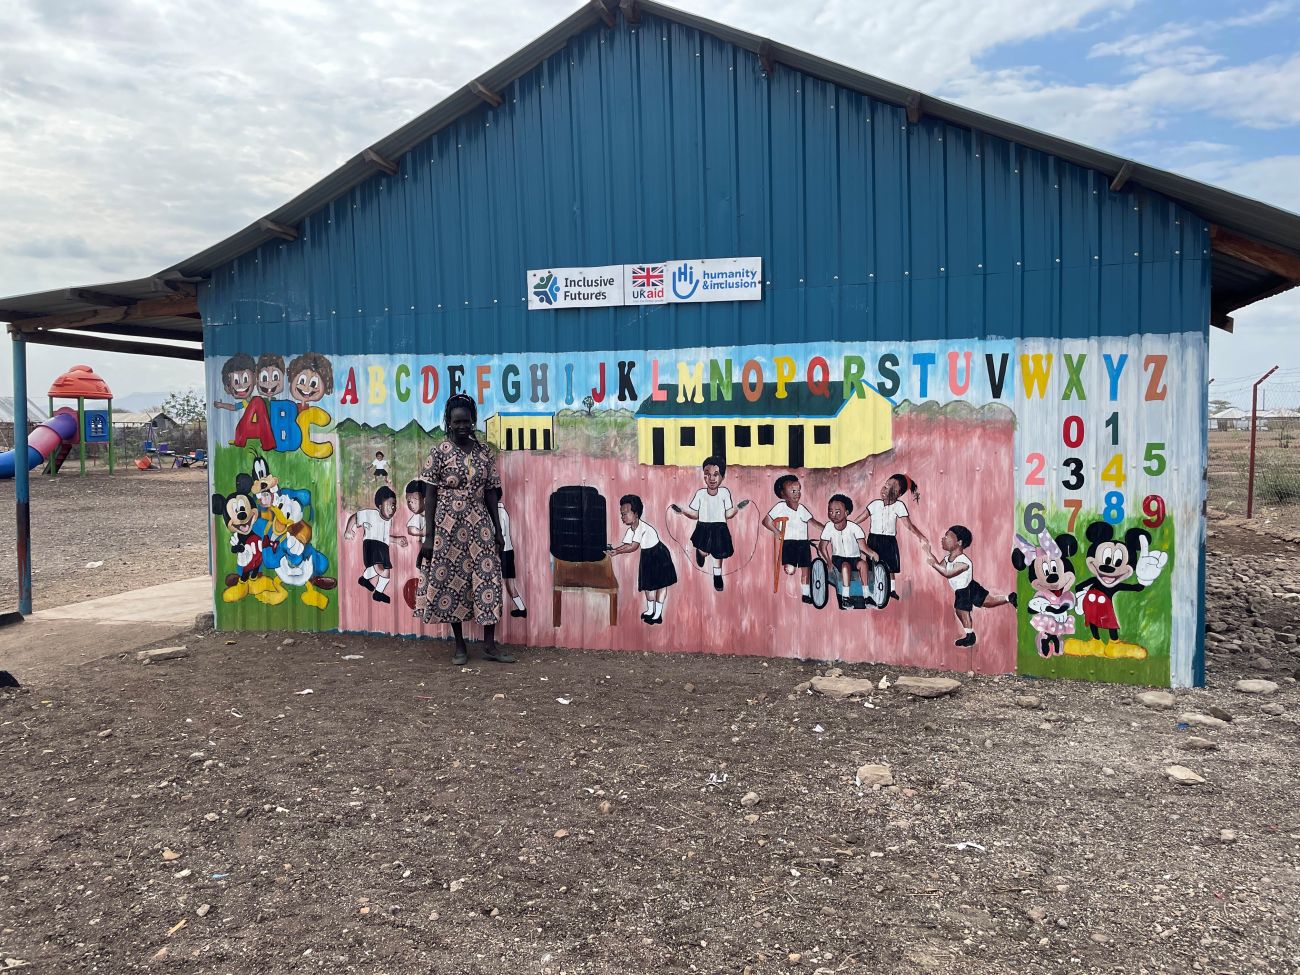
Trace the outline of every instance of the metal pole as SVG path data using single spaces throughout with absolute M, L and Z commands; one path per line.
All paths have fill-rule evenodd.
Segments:
M 1256 434 L 1259 388 L 1262 383 L 1279 368 L 1275 365 L 1254 383 L 1252 389 L 1252 403 L 1250 437 L 1248 487 L 1247 512 L 1247 519 L 1251 519 L 1253 515 L 1253 504 L 1256 452 Z
M 86 451 L 85 430 L 84 397 L 78 397 L 77 402 L 78 432 L 80 468 L 80 476 L 84 476 L 86 471 Z
M 28 466 L 28 409 L 26 343 L 23 334 L 15 330 L 11 333 L 13 354 L 14 404 L 14 452 L 18 587 L 19 592 L 18 611 L 25 616 L 30 615 L 32 610 L 31 534 L 30 529 L 30 482 Z

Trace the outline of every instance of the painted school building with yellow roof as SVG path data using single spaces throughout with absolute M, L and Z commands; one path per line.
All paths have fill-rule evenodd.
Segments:
M 827 469 L 845 466 L 892 449 L 892 404 L 869 386 L 850 398 L 815 395 L 807 383 L 786 383 L 783 397 L 778 397 L 776 384 L 766 384 L 756 399 L 739 396 L 729 402 L 678 400 L 676 385 L 662 385 L 666 399 L 644 401 L 636 414 L 639 462 L 644 465 L 697 467 L 709 456 L 721 457 L 729 465 Z

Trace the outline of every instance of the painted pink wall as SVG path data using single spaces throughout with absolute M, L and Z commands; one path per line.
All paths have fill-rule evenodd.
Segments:
M 924 549 L 909 533 L 900 533 L 903 571 L 897 583 L 901 599 L 880 610 L 839 611 L 833 596 L 821 611 L 800 601 L 799 576 L 782 576 L 780 593 L 773 593 L 773 538 L 759 523 L 775 500 L 771 485 L 782 469 L 732 467 L 724 480 L 736 501 L 750 497 L 754 503 L 730 522 L 737 555 L 724 564 L 726 591 L 714 591 L 709 570 L 697 570 L 688 539 L 694 524 L 666 510 L 673 501 L 684 507 L 702 484 L 697 472 L 674 468 L 654 468 L 560 453 L 550 456 L 502 453 L 500 460 L 522 591 L 529 608 L 528 619 L 504 617 L 498 636 L 508 643 L 638 651 L 711 652 L 898 664 L 948 670 L 973 668 L 986 674 L 1015 671 L 1016 613 L 1007 607 L 973 611 L 979 641 L 973 652 L 952 645 L 961 632 L 952 611 L 952 591 L 947 581 L 926 565 Z M 898 414 L 894 419 L 895 450 L 840 471 L 803 471 L 803 503 L 823 522 L 829 495 L 845 492 L 859 508 L 878 495 L 884 479 L 898 470 L 909 474 L 921 487 L 920 504 L 904 499 L 941 558 L 939 538 L 952 523 L 965 524 L 975 537 L 969 553 L 977 580 L 995 594 L 1012 591 L 1016 580 L 1010 561 L 1015 507 L 1012 421 Z M 559 485 L 587 483 L 597 487 L 607 500 L 609 543 L 618 545 L 624 529 L 617 521 L 617 499 L 624 493 L 641 495 L 646 518 L 671 548 L 680 582 L 668 591 L 663 626 L 642 624 L 643 601 L 636 589 L 637 555 L 619 556 L 615 561 L 620 587 L 619 625 L 609 626 L 607 598 L 599 594 L 564 593 L 562 627 L 553 629 L 548 509 L 549 494 Z M 351 543 L 340 538 L 341 627 L 346 630 L 444 635 L 445 627 L 417 625 L 401 596 L 402 585 L 415 575 L 416 546 L 393 546 L 393 605 L 378 604 L 355 582 L 362 572 L 360 531 Z M 393 525 L 404 532 L 408 512 L 400 507 Z M 349 512 L 339 514 L 340 531 Z

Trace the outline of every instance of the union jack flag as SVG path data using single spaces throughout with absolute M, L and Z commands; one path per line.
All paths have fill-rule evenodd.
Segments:
M 649 287 L 662 286 L 664 278 L 664 265 L 648 265 L 646 266 L 637 266 L 633 268 L 632 279 L 634 286 L 643 287 Z

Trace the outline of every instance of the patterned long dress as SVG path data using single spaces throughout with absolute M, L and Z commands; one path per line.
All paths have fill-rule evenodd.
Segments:
M 447 440 L 433 447 L 419 478 L 438 487 L 437 511 L 427 521 L 426 533 L 431 553 L 416 590 L 415 618 L 431 623 L 472 622 L 482 625 L 498 623 L 502 605 L 502 577 L 493 524 L 484 501 L 484 490 L 502 487 L 491 448 L 476 441 L 466 453 Z

